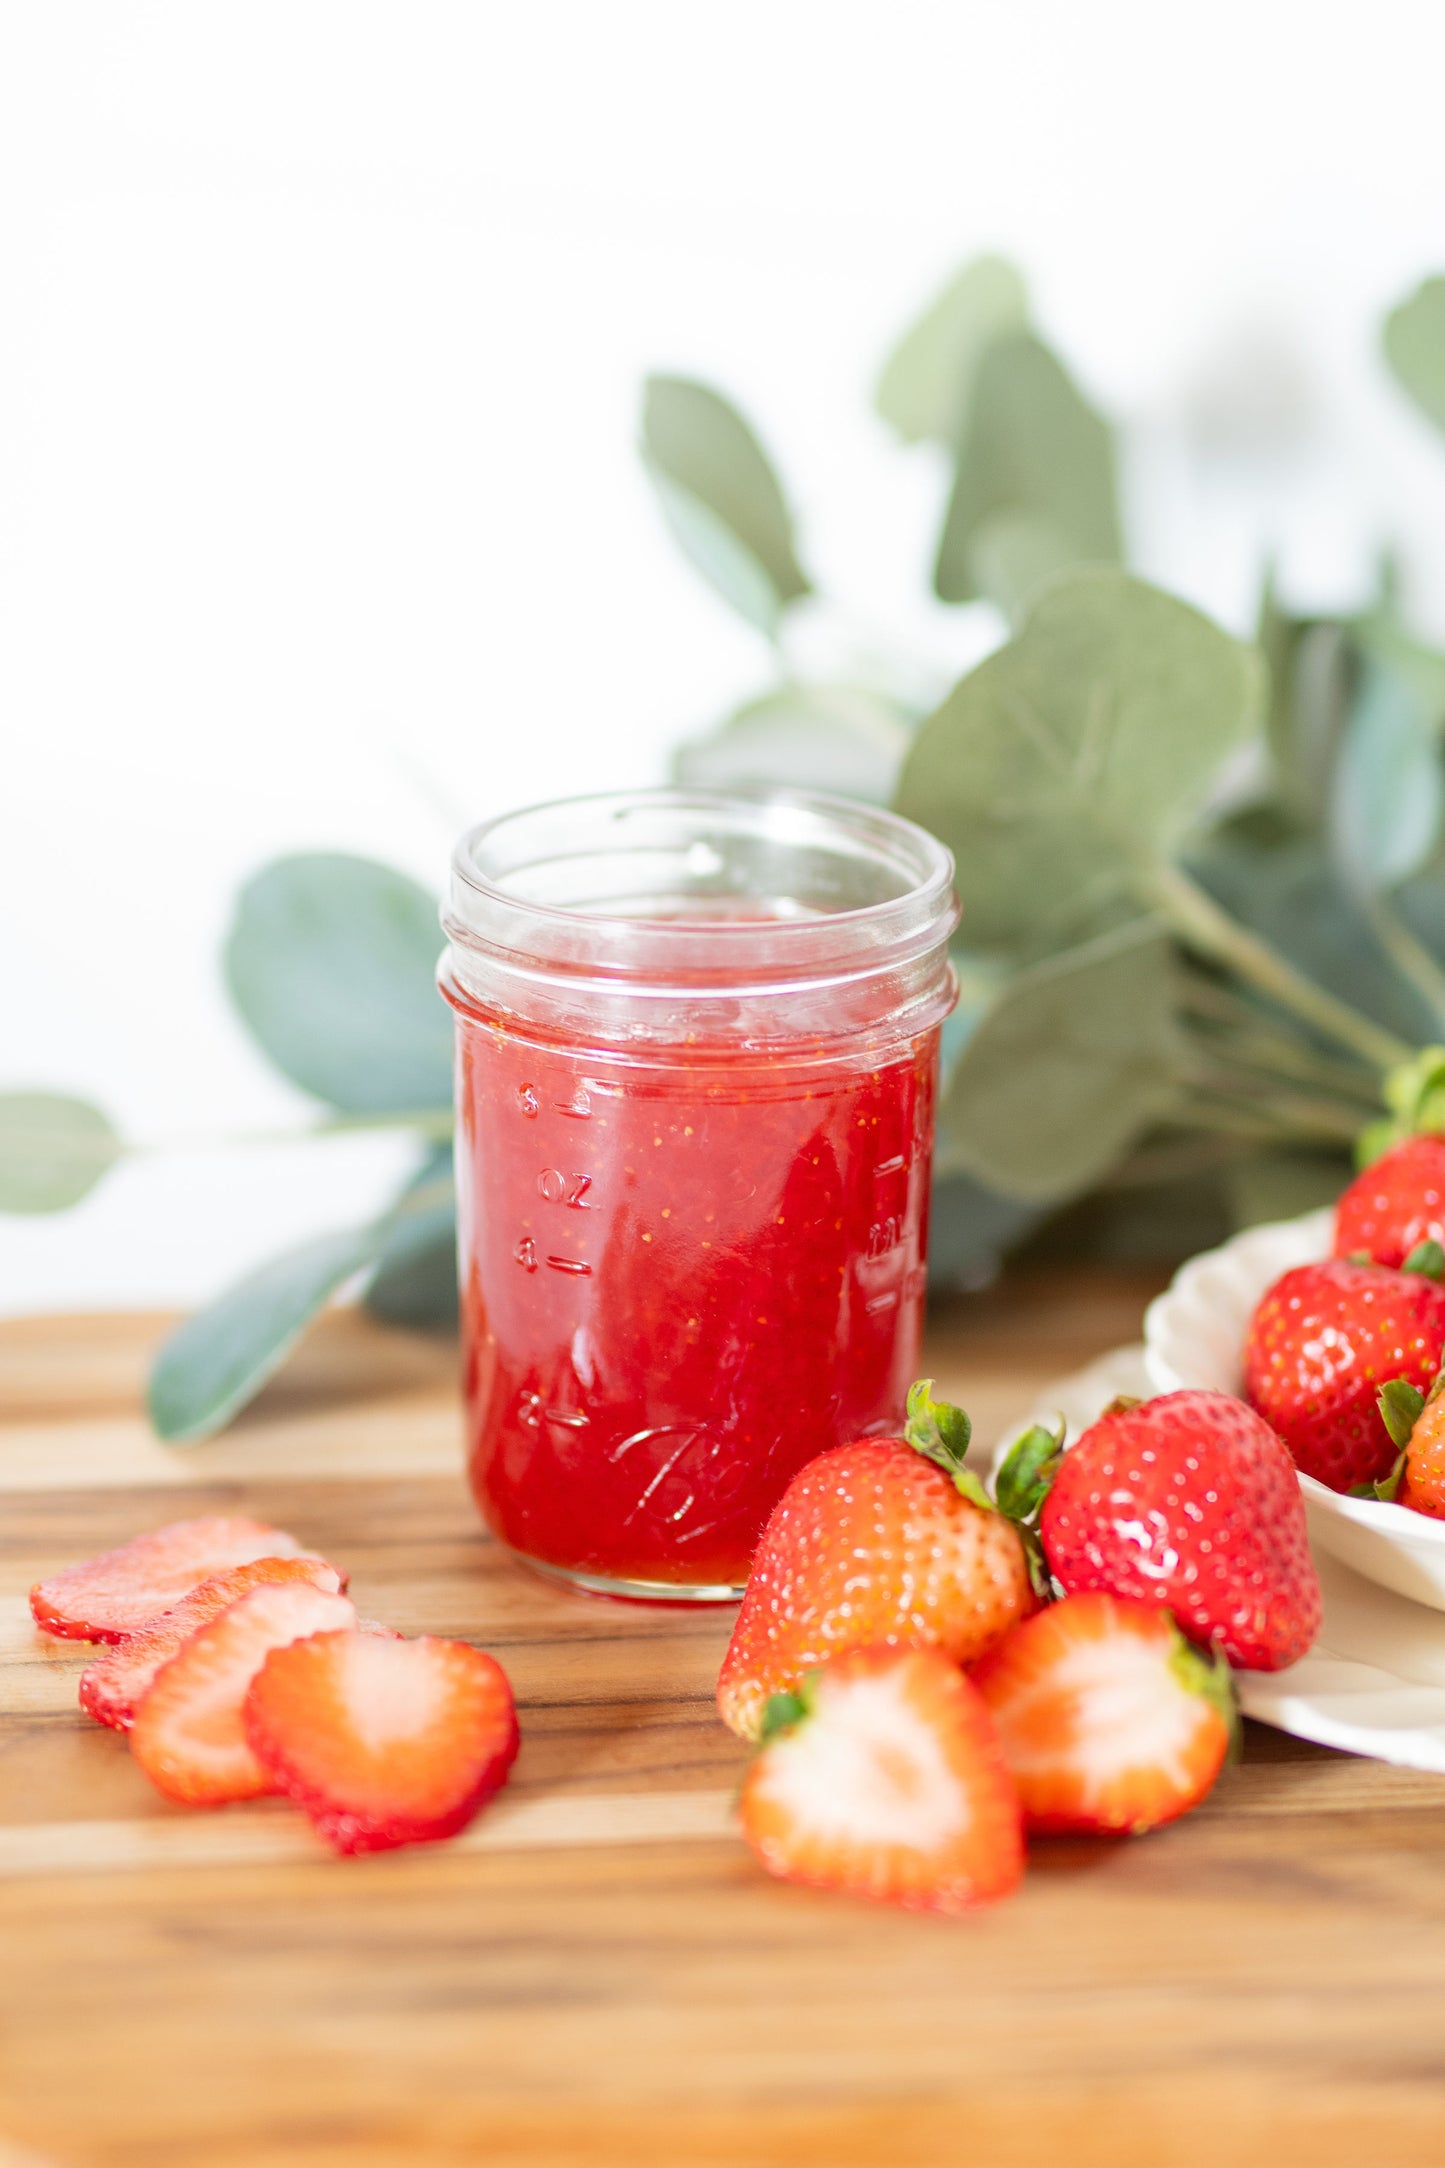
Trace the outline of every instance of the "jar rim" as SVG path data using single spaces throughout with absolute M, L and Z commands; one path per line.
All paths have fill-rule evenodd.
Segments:
M 510 810 L 465 830 L 452 856 L 453 885 L 447 930 L 464 932 L 470 921 L 467 902 L 508 914 L 517 913 L 595 937 L 606 925 L 667 944 L 696 940 L 700 934 L 737 941 L 766 932 L 770 938 L 800 942 L 824 924 L 832 927 L 880 925 L 900 915 L 932 917 L 929 906 L 951 902 L 954 861 L 946 846 L 917 824 L 888 810 L 837 795 L 788 788 L 735 786 L 724 790 L 701 787 L 657 786 L 552 799 Z M 755 820 L 806 825 L 897 871 L 900 884 L 892 894 L 837 909 L 821 908 L 793 917 L 671 916 L 559 904 L 522 893 L 504 877 L 491 877 L 478 862 L 483 849 L 526 825 L 566 816 L 595 819 L 599 827 L 635 812 L 693 814 L 720 823 L 750 815 Z

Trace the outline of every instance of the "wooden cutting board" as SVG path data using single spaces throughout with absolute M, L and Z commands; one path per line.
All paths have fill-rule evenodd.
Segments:
M 224 1439 L 182 1453 L 156 1444 L 139 1413 L 144 1366 L 165 1320 L 110 1316 L 13 1322 L 0 1338 L 0 2168 L 196 2168 L 488 2163 L 490 2168 L 783 2168 L 1167 2164 L 1431 2162 L 1445 2158 L 1445 1780 L 1335 1756 L 1259 1730 L 1200 1814 L 1145 1841 L 1040 1845 L 1019 1898 L 964 1924 L 906 1917 L 769 1883 L 731 1832 L 730 1802 L 742 1756 L 710 1705 L 728 1615 L 619 1606 L 567 1595 L 514 1568 L 480 1530 L 461 1480 L 452 1351 L 339 1312 L 288 1374 Z M 405 1630 L 467 1636 L 498 1654 L 518 1692 L 525 1744 L 507 1793 L 456 1843 L 347 1864 L 330 1859 L 284 1804 L 188 1814 L 152 1793 L 119 1740 L 78 1715 L 74 1686 L 84 1659 L 30 1629 L 24 1591 L 40 1575 L 167 1518 L 219 1509 L 274 1519 L 349 1568 L 360 1608 Z M 929 1365 L 989 1437 L 1053 1376 L 1138 1333 L 1143 1282 L 1041 1275 L 953 1305 L 935 1321 Z

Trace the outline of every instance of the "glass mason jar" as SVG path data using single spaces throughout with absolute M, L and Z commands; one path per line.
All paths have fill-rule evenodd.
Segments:
M 956 995 L 946 947 L 957 917 L 949 852 L 913 823 L 857 803 L 801 794 L 664 789 L 563 801 L 511 814 L 468 832 L 454 856 L 442 985 L 457 1015 L 458 1198 L 466 1404 L 472 1488 L 493 1531 L 535 1568 L 593 1592 L 677 1601 L 735 1598 L 767 1515 L 796 1470 L 826 1446 L 896 1429 L 919 1354 L 939 1028 Z

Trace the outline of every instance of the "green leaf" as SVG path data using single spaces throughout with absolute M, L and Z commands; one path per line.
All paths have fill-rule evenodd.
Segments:
M 1332 835 L 1344 866 L 1373 888 L 1393 887 L 1422 869 L 1438 841 L 1445 804 L 1445 777 L 1441 764 L 1437 715 L 1424 705 L 1409 679 L 1374 656 L 1363 659 L 1332 783 L 1331 802 Z
M 955 1404 L 934 1398 L 932 1378 L 911 1383 L 907 1393 L 904 1437 L 916 1450 L 958 1479 L 972 1438 L 972 1423 L 965 1410 Z
M 968 601 L 980 593 L 972 555 L 979 530 L 998 514 L 1030 515 L 1060 536 L 1076 561 L 1116 561 L 1123 555 L 1115 492 L 1112 437 L 1108 425 L 1083 397 L 1051 350 L 1031 332 L 1018 331 L 992 342 L 979 363 L 935 570 L 935 590 L 944 602 Z
M 80 1203 L 122 1154 L 125 1147 L 105 1114 L 90 1103 L 65 1094 L 23 1091 L 0 1093 L 0 1213 L 32 1215 L 61 1211 Z
M 642 447 L 645 462 L 677 541 L 702 573 L 744 617 L 771 636 L 787 603 L 812 591 L 796 558 L 790 517 L 776 475 L 750 426 L 736 409 L 711 388 L 690 379 L 654 376 L 646 382 L 642 419 Z
M 1034 513 L 1009 509 L 986 518 L 973 533 L 968 552 L 970 574 L 978 594 L 996 603 L 1013 622 L 1019 620 L 1041 585 L 1076 564 L 1078 554 L 1067 537 L 1056 525 Z
M 1404 1259 L 1400 1269 L 1404 1272 L 1438 1281 L 1445 1277 L 1445 1247 L 1432 1238 L 1426 1238 L 1415 1245 Z
M 1377 1394 L 1379 1410 L 1392 1442 L 1402 1453 L 1408 1446 L 1415 1426 L 1425 1407 L 1425 1395 L 1407 1380 L 1398 1378 L 1386 1383 Z
M 776 785 L 825 791 L 884 805 L 891 799 L 911 736 L 911 716 L 902 706 L 868 689 L 840 684 L 787 685 L 740 708 L 712 733 L 679 748 L 673 759 L 674 780 L 689 787 L 731 788 L 740 785 Z
M 347 1278 L 375 1259 L 381 1239 L 380 1227 L 362 1227 L 318 1237 L 263 1266 L 179 1326 L 163 1344 L 152 1368 L 149 1390 L 150 1415 L 159 1437 L 172 1443 L 189 1443 L 219 1431 L 284 1361 L 310 1322 Z
M 1029 1522 L 1038 1513 L 1062 1461 L 1064 1448 L 1064 1426 L 1052 1431 L 1039 1424 L 1030 1426 L 1011 1446 L 998 1471 L 995 1493 L 1000 1512 L 1019 1522 Z
M 1386 319 L 1383 335 L 1385 356 L 1398 382 L 1436 426 L 1445 430 L 1445 277 L 1426 278 L 1411 297 L 1397 306 Z
M 1225 758 L 1256 732 L 1264 694 L 1260 658 L 1187 605 L 1117 570 L 1095 569 L 1067 574 L 1040 593 L 1016 636 L 964 678 L 914 738 L 895 804 L 946 842 L 956 855 L 962 938 L 975 951 L 1024 957 L 1110 922 L 1140 888 L 1141 870 L 1175 852 L 1207 803 Z
M 280 859 L 267 866 L 242 889 L 225 953 L 226 980 L 241 1015 L 267 1055 L 291 1080 L 339 1110 L 361 1114 L 436 1110 L 452 1103 L 452 1035 L 449 1015 L 436 989 L 435 972 L 441 944 L 436 901 L 406 876 L 374 861 L 342 854 L 309 854 Z
M 382 1245 L 377 1267 L 364 1298 L 368 1311 L 387 1323 L 420 1330 L 453 1328 L 458 1321 L 457 1234 L 450 1145 L 431 1152 L 401 1198 Z
M 875 397 L 877 412 L 908 442 L 932 439 L 952 449 L 958 442 L 964 424 L 977 365 L 990 343 L 1000 335 L 1027 327 L 1028 301 L 1023 279 L 1010 262 L 984 255 L 964 267 L 902 338 L 882 370 Z
M 1122 929 L 1019 974 L 999 995 L 958 1058 L 940 1104 L 937 1160 L 942 1172 L 966 1171 L 1009 1196 L 1037 1204 L 1052 1203 L 1080 1194 L 1114 1166 L 1132 1143 L 1169 1107 L 1182 1055 L 1172 1013 L 1171 944 L 1150 927 Z

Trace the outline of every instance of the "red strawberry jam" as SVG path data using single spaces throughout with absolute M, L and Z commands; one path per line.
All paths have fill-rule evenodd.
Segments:
M 897 1428 L 919 1348 L 939 1022 L 953 994 L 944 945 L 954 917 L 946 852 L 894 817 L 826 801 L 727 799 L 704 793 L 650 793 L 511 817 L 465 841 L 447 924 L 454 940 L 445 986 L 458 1015 L 458 1154 L 467 1420 L 472 1486 L 490 1526 L 530 1562 L 591 1587 L 622 1594 L 720 1598 L 738 1591 L 768 1514 L 797 1469 L 828 1445 Z M 726 866 L 734 828 L 781 820 L 767 870 L 786 893 L 629 897 L 630 919 L 579 906 L 531 913 L 507 893 L 506 830 L 617 805 L 705 837 Z M 858 828 L 886 860 L 853 868 Z M 596 852 L 584 848 L 585 879 L 607 881 Z M 831 914 L 828 890 L 858 898 Z

